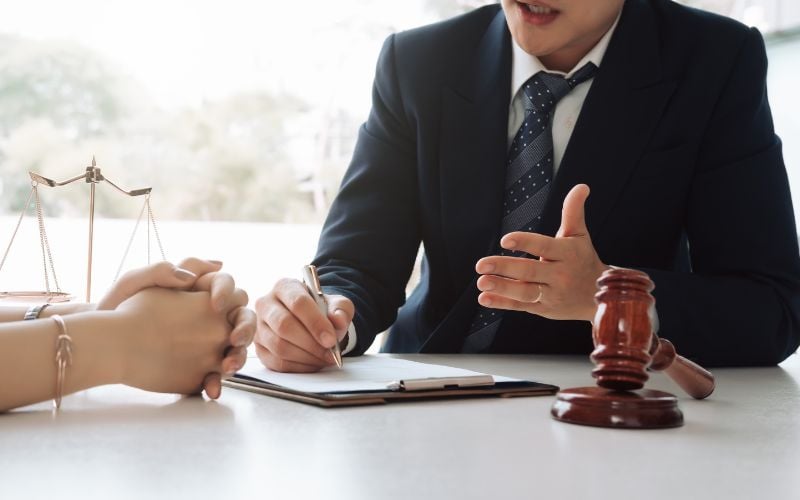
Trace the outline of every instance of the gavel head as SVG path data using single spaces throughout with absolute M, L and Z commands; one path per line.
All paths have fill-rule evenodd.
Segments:
M 590 357 L 597 367 L 592 372 L 598 386 L 613 390 L 633 390 L 642 388 L 648 378 L 647 369 L 651 362 L 651 350 L 653 335 L 653 314 L 655 301 L 650 292 L 654 289 L 654 285 L 646 273 L 630 269 L 615 268 L 604 272 L 597 282 L 599 289 L 594 298 L 598 306 L 593 325 L 593 340 L 595 348 Z

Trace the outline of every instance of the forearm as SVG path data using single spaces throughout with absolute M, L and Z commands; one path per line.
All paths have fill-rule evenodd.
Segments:
M 672 341 L 680 353 L 709 366 L 762 365 L 775 365 L 797 349 L 800 335 L 797 292 L 786 286 L 763 277 L 729 276 L 706 276 L 697 274 L 668 272 L 660 270 L 642 269 L 650 274 L 656 286 L 654 293 L 661 326 L 659 335 Z
M 60 332 L 56 322 L 47 318 L 33 321 L 8 323 L 0 325 L 0 380 L 4 381 L 0 386 L 0 412 L 50 399 L 55 396 L 56 380 L 56 339 Z M 124 333 L 114 312 L 89 312 L 73 314 L 64 318 L 68 334 L 72 340 L 72 363 L 67 367 L 63 395 L 95 386 L 119 382 L 123 368 L 122 358 Z
M 325 223 L 314 262 L 317 266 L 325 293 L 340 294 L 350 299 L 355 306 L 354 322 L 359 343 L 352 353 L 359 354 L 369 347 L 376 334 L 386 329 L 395 321 L 398 308 L 405 302 L 405 288 L 413 268 L 422 237 L 422 219 L 421 215 L 415 125 L 408 119 L 396 72 L 394 40 L 394 34 L 386 40 L 380 55 L 373 88 L 372 108 L 368 120 L 360 129 L 352 160 Z
M 59 304 L 51 304 L 43 309 L 39 317 L 46 318 L 54 314 L 64 316 L 72 314 L 94 310 L 95 304 L 77 303 L 61 303 Z M 4 323 L 17 321 L 21 321 L 28 310 L 30 306 L 5 306 L 0 308 L 0 323 Z
M 800 338 L 800 262 L 794 212 L 779 138 L 775 136 L 767 95 L 766 81 L 767 59 L 762 38 L 754 28 L 743 41 L 739 54 L 722 88 L 700 144 L 688 195 L 684 229 L 688 243 L 691 273 L 650 272 L 656 285 L 655 294 L 664 337 L 675 338 L 676 349 L 709 365 L 775 365 L 797 349 Z

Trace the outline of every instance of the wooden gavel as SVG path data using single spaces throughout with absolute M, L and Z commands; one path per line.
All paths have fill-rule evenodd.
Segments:
M 594 350 L 590 357 L 597 366 L 592 372 L 598 386 L 608 389 L 621 391 L 641 389 L 648 378 L 647 370 L 662 371 L 692 397 L 698 399 L 706 398 L 713 392 L 715 384 L 713 375 L 695 363 L 677 354 L 672 343 L 657 336 L 658 322 L 654 305 L 655 301 L 651 294 L 654 286 L 648 275 L 637 270 L 614 268 L 605 272 L 598 281 L 599 290 L 596 295 L 598 306 L 593 329 Z
M 649 377 L 647 370 L 663 371 L 693 398 L 702 399 L 710 395 L 715 387 L 713 375 L 698 365 L 677 354 L 671 342 L 657 337 L 658 323 L 654 299 L 650 292 L 655 288 L 647 273 L 629 269 L 614 268 L 605 272 L 598 280 L 599 291 L 595 295 L 597 306 L 592 332 L 595 349 L 590 356 L 595 365 L 592 375 L 596 380 L 596 386 L 564 389 L 558 393 L 550 414 L 558 420 L 575 424 L 620 428 L 650 429 L 676 427 L 683 424 L 683 416 L 675 396 L 667 392 L 642 388 Z

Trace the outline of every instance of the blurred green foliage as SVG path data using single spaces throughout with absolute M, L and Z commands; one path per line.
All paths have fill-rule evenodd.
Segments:
M 235 220 L 282 222 L 321 222 L 348 162 L 362 116 L 353 117 L 332 97 L 323 109 L 315 109 L 298 96 L 266 91 L 242 92 L 180 108 L 167 109 L 158 105 L 143 86 L 95 51 L 73 42 L 57 40 L 42 41 L 13 35 L 0 35 L 0 213 L 19 213 L 30 191 L 29 170 L 58 181 L 80 175 L 95 155 L 104 175 L 124 189 L 153 187 L 152 205 L 157 217 L 167 219 Z M 356 11 L 316 35 L 378 46 L 387 33 L 398 30 L 390 18 L 376 22 Z M 46 216 L 87 216 L 88 188 L 82 181 L 65 187 L 40 189 Z M 128 199 L 101 182 L 97 188 L 96 215 L 110 217 L 137 217 L 143 200 Z M 426 0 L 425 8 L 437 18 L 450 17 L 489 2 L 478 0 Z M 326 58 L 334 65 L 349 55 L 333 51 Z M 363 7 L 381 11 L 385 4 L 372 1 Z
M 293 96 L 264 93 L 237 94 L 221 100 L 206 102 L 190 109 L 164 110 L 152 103 L 145 92 L 102 57 L 84 47 L 67 43 L 43 42 L 5 35 L 0 38 L 0 168 L 1 190 L 0 212 L 20 211 L 30 189 L 29 170 L 59 181 L 79 175 L 95 154 L 104 175 L 125 189 L 153 186 L 153 207 L 159 217 L 183 219 L 278 221 L 314 219 L 316 211 L 309 194 L 298 189 L 297 174 L 286 153 L 287 124 L 303 118 L 310 111 L 303 101 Z M 75 183 L 54 194 L 48 188 L 40 191 L 47 215 L 85 215 L 88 193 L 85 183 Z M 142 202 L 125 198 L 103 183 L 97 187 L 96 214 L 113 217 L 129 217 L 137 215 Z

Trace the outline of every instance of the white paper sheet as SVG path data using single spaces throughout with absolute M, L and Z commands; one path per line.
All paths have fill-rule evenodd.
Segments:
M 485 374 L 464 369 L 416 362 L 383 356 L 364 355 L 359 357 L 345 358 L 343 368 L 330 367 L 316 373 L 304 374 L 280 373 L 266 369 L 257 358 L 251 357 L 239 373 L 261 381 L 303 392 L 316 393 L 325 393 L 367 391 L 385 391 L 394 381 L 430 378 L 484 376 Z M 506 377 L 492 376 L 496 382 L 512 382 L 518 380 Z

